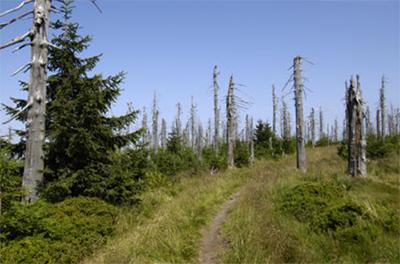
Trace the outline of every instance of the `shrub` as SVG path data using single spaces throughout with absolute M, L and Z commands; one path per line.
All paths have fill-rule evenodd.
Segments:
M 341 190 L 330 185 L 325 184 L 317 182 L 305 182 L 290 188 L 282 191 L 282 193 L 278 199 L 279 209 L 285 213 L 291 215 L 297 219 L 298 221 L 305 222 L 311 221 L 315 216 L 328 206 L 330 199 L 336 198 L 341 196 Z
M 106 238 L 113 234 L 117 212 L 114 207 L 96 198 L 72 198 L 56 204 L 50 204 L 43 201 L 39 201 L 32 205 L 26 206 L 19 203 L 14 203 L 11 210 L 2 216 L 0 225 L 1 233 L 0 241 L 4 245 L 0 250 L 0 254 L 2 257 L 2 263 L 76 263 L 85 256 L 91 253 L 96 247 L 101 245 L 105 242 Z
M 210 147 L 204 149 L 202 155 L 204 163 L 207 168 L 207 169 L 214 170 L 223 170 L 227 168 L 227 162 L 226 153 L 225 151 L 221 151 L 217 152 Z
M 9 153 L 8 148 L 2 147 L 0 150 L 0 189 L 1 209 L 0 214 L 7 212 L 10 206 L 11 202 L 19 200 L 23 193 L 22 189 L 20 188 L 22 180 L 22 172 L 23 168 L 21 162 L 12 158 Z

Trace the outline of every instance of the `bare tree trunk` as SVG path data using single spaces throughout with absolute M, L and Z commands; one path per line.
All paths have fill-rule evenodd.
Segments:
M 153 103 L 152 120 L 152 145 L 154 150 L 157 151 L 159 146 L 159 135 L 158 130 L 159 124 L 158 126 L 159 112 L 157 102 L 157 100 L 156 93 L 154 93 Z
M 160 138 L 161 148 L 165 149 L 166 148 L 167 138 L 167 124 L 165 119 L 163 118 L 162 117 L 161 127 Z
M 250 143 L 250 161 L 253 162 L 255 158 L 254 147 L 254 133 L 253 122 L 253 118 L 251 118 L 250 121 L 250 133 L 249 137 Z
M 337 143 L 338 141 L 338 128 L 339 130 L 338 126 L 338 122 L 337 118 L 335 118 L 334 123 L 334 128 L 333 133 L 334 133 L 333 137 L 334 143 Z
M 287 105 L 283 97 L 282 97 L 281 103 L 282 101 L 282 119 L 283 133 L 282 137 L 285 139 L 290 139 L 291 135 L 290 120 L 290 114 L 288 110 Z
M 347 97 L 347 109 L 348 113 L 347 118 L 348 116 L 347 124 L 348 130 L 347 128 L 348 134 L 348 173 L 352 176 L 356 176 L 357 171 L 356 168 L 356 146 L 355 148 L 356 142 L 356 110 L 354 106 L 355 95 L 356 95 L 355 87 L 356 85 L 353 77 L 350 82 L 350 85 L 348 89 L 346 99 Z
M 303 97 L 302 99 L 303 91 L 303 87 L 301 73 L 301 58 L 302 57 L 298 56 L 294 58 L 294 80 L 295 92 L 294 90 L 295 98 L 296 120 L 296 130 L 297 162 L 297 168 L 303 171 L 305 170 L 305 157 L 304 134 L 304 127 L 303 104 Z
M 275 90 L 275 85 L 272 85 L 272 92 L 273 108 L 273 132 L 275 136 L 277 132 L 276 125 L 276 120 L 277 104 L 278 104 L 276 95 Z
M 380 117 L 381 128 L 380 130 L 381 134 L 380 135 L 382 139 L 386 134 L 386 129 L 385 125 L 386 119 L 386 115 L 385 96 L 385 78 L 383 75 L 381 80 L 380 99 L 380 109 L 381 119 Z
M 202 158 L 203 140 L 203 127 L 200 121 L 197 127 L 196 142 L 196 151 L 199 159 L 201 160 Z
M 31 39 L 31 70 L 29 88 L 28 102 L 31 106 L 28 111 L 27 122 L 27 129 L 28 133 L 27 138 L 25 156 L 25 162 L 22 186 L 26 191 L 25 202 L 30 203 L 36 201 L 39 197 L 37 191 L 37 187 L 43 180 L 44 159 L 43 146 L 45 134 L 46 89 L 47 77 L 48 45 L 49 14 L 51 5 L 51 0 L 36 0 L 34 4 L 34 15 Z
M 320 140 L 324 138 L 325 134 L 324 136 L 324 127 L 323 112 L 321 107 L 320 106 L 319 113 L 319 138 Z
M 183 136 L 182 135 L 182 119 L 181 121 L 182 111 L 181 104 L 179 103 L 178 102 L 176 106 L 177 108 L 177 112 L 175 120 L 175 125 L 178 136 L 179 137 Z
M 219 130 L 220 126 L 220 110 L 218 104 L 218 96 L 219 86 L 217 80 L 218 74 L 219 76 L 218 70 L 216 65 L 214 66 L 213 77 L 214 97 L 214 133 L 213 146 L 214 150 L 218 151 L 219 145 L 219 140 L 220 134 Z
M 366 161 L 367 163 L 366 154 L 366 149 L 367 143 L 366 138 L 365 123 L 364 125 L 365 119 L 365 114 L 363 108 L 363 101 L 362 97 L 360 81 L 359 82 L 359 77 L 357 74 L 357 89 L 356 100 L 357 106 L 356 104 L 357 114 L 357 119 L 359 139 L 358 154 L 358 172 L 357 174 L 361 177 L 366 177 L 367 175 L 367 166 Z
M 366 137 L 364 120 L 365 118 L 365 114 L 363 110 L 363 102 L 361 92 L 361 86 L 359 80 L 359 76 L 357 76 L 357 84 L 354 78 L 351 79 L 351 83 L 346 96 L 348 117 L 349 118 L 348 123 L 348 172 L 351 176 L 355 177 L 359 176 L 364 178 L 367 174 L 366 159 Z
M 150 135 L 148 125 L 148 118 L 146 110 L 146 107 L 143 107 L 142 114 L 142 121 L 141 128 L 143 129 L 143 133 L 142 140 L 143 144 L 146 144 L 146 147 L 149 147 Z
M 316 138 L 316 130 L 315 113 L 315 109 L 313 108 L 311 109 L 310 118 L 311 133 L 311 137 L 312 147 L 315 148 Z
M 380 111 L 381 110 L 377 109 L 376 114 L 376 134 L 379 138 L 381 135 L 381 118 L 380 120 L 381 116 Z
M 235 132 L 235 118 L 236 120 L 235 112 L 234 91 L 234 87 L 233 76 L 230 77 L 230 78 L 227 97 L 226 104 L 227 126 L 227 149 L 228 167 L 230 168 L 234 168 L 235 166 L 234 158 Z
M 195 150 L 195 146 L 196 132 L 197 134 L 196 127 L 196 106 L 194 102 L 193 95 L 191 98 L 190 121 L 190 139 L 192 150 Z

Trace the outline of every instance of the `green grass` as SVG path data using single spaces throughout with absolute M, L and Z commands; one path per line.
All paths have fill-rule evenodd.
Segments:
M 117 225 L 118 229 L 117 234 L 114 239 L 109 240 L 106 246 L 97 251 L 92 257 L 86 259 L 83 263 L 191 263 L 197 263 L 199 245 L 201 238 L 201 231 L 210 221 L 222 203 L 233 193 L 249 179 L 254 170 L 245 168 L 214 175 L 201 175 L 190 177 L 181 177 L 176 184 L 163 188 L 157 188 L 142 194 L 140 206 L 135 209 L 126 208 L 121 210 Z
M 400 259 L 399 248 L 400 242 L 399 205 L 399 157 L 394 155 L 384 160 L 371 161 L 369 165 L 369 175 L 367 179 L 351 179 L 345 175 L 345 162 L 336 155 L 336 148 L 330 147 L 308 151 L 308 170 L 304 174 L 293 169 L 295 164 L 292 156 L 278 161 L 265 161 L 266 165 L 269 169 L 257 175 L 246 188 L 224 226 L 224 234 L 229 242 L 229 246 L 219 260 L 225 263 L 320 263 L 333 262 L 356 263 L 365 262 L 398 263 Z

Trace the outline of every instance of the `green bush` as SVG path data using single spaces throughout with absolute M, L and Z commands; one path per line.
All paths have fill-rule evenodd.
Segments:
M 234 152 L 234 156 L 235 166 L 239 168 L 249 166 L 250 162 L 250 155 L 248 146 L 247 142 L 236 140 L 235 145 Z
M 1 209 L 0 214 L 7 212 L 9 208 L 12 201 L 18 201 L 23 193 L 21 188 L 22 176 L 22 171 L 23 169 L 21 161 L 13 159 L 10 155 L 7 147 L 2 146 L 0 149 L 0 189 Z
M 290 188 L 282 191 L 282 195 L 278 198 L 279 209 L 283 212 L 291 215 L 301 222 L 306 222 L 310 221 L 318 214 L 323 210 L 328 207 L 329 201 L 338 197 L 342 196 L 341 190 L 333 186 L 317 182 L 305 182 Z
M 216 152 L 212 147 L 208 147 L 203 150 L 202 156 L 203 160 L 203 161 L 208 170 L 223 170 L 227 168 L 227 164 L 226 151 L 222 151 Z
M 89 254 L 97 247 L 103 244 L 109 236 L 113 234 L 117 213 L 116 208 L 96 198 L 86 198 L 81 197 L 75 198 L 67 199 L 60 203 L 54 204 L 50 204 L 43 201 L 39 201 L 32 205 L 23 205 L 19 203 L 14 203 L 10 211 L 1 216 L 0 226 L 1 232 L 0 240 L 3 246 L 0 250 L 0 254 L 2 257 L 2 263 L 76 263 L 85 256 Z
M 382 139 L 374 135 L 367 136 L 367 159 L 380 159 L 389 157 L 391 154 L 395 153 L 400 154 L 400 136 L 398 135 L 392 136 L 388 136 Z M 348 143 L 344 142 L 338 146 L 338 155 L 344 159 L 347 159 L 348 155 L 348 149 L 347 144 Z

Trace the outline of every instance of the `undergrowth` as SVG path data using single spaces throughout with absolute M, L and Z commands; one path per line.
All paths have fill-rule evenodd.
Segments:
M 358 263 L 362 262 L 387 263 L 397 263 L 400 259 L 399 247 L 400 227 L 399 217 L 400 207 L 398 202 L 399 192 L 398 174 L 399 170 L 398 156 L 394 154 L 386 158 L 386 162 L 375 160 L 369 163 L 369 176 L 365 179 L 352 179 L 345 175 L 345 163 L 335 153 L 334 146 L 307 152 L 309 161 L 307 173 L 303 174 L 294 170 L 291 162 L 283 160 L 271 165 L 271 170 L 260 175 L 244 192 L 224 226 L 224 233 L 230 245 L 221 258 L 224 263 L 322 263 L 331 262 Z

